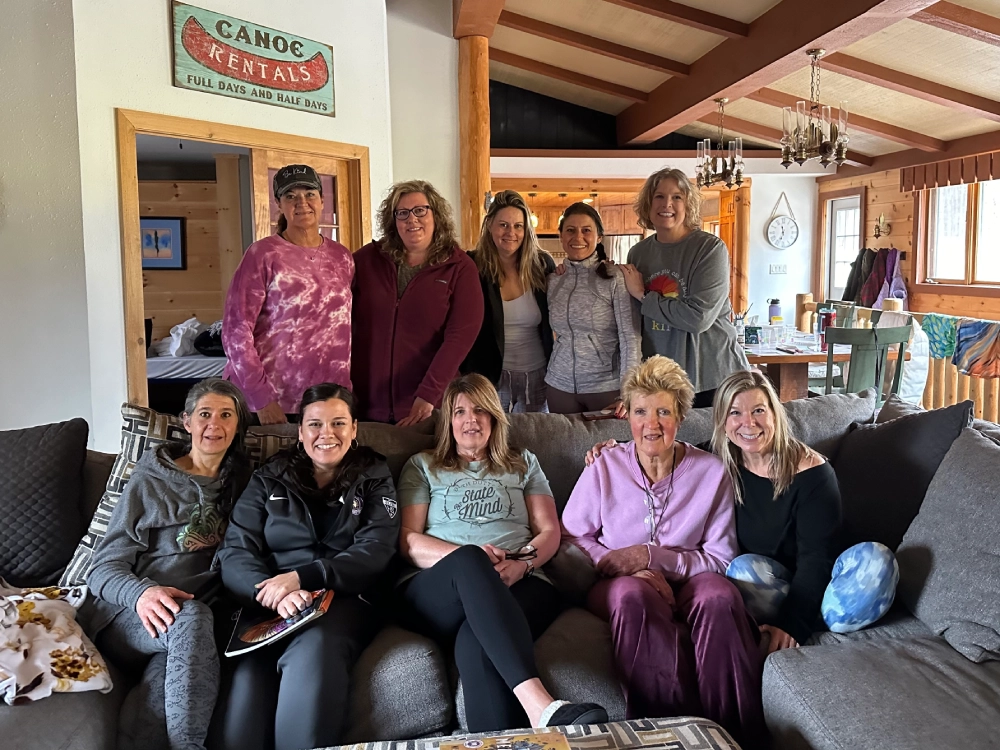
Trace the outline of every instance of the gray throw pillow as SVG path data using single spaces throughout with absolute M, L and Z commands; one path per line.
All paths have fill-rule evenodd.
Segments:
M 868 424 L 874 416 L 877 392 L 872 388 L 856 394 L 832 394 L 790 401 L 784 404 L 794 436 L 833 461 L 842 442 L 854 423 Z
M 0 479 L 3 483 L 0 492 L 0 576 L 16 587 L 44 586 L 54 584 L 70 558 L 83 530 L 80 502 L 89 426 L 85 420 L 77 418 L 61 423 L 0 432 Z
M 1000 495 L 1000 445 L 969 427 L 955 440 L 931 483 L 919 513 L 907 531 L 897 552 L 900 574 L 898 596 L 907 608 L 937 634 L 943 636 L 952 647 L 974 662 L 1000 659 Z
M 917 514 L 936 471 L 955 440 L 971 422 L 972 402 L 966 401 L 952 406 L 903 416 L 881 424 L 858 425 L 843 439 L 832 462 L 841 492 L 843 513 L 841 550 L 863 541 L 880 542 L 895 551 L 912 520 Z

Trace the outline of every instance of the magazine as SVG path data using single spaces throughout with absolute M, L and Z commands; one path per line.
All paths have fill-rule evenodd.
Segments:
M 522 734 L 515 734 L 473 738 L 455 741 L 442 741 L 438 750 L 571 750 L 565 735 L 557 731 L 545 732 Z
M 325 613 L 328 609 L 334 595 L 332 590 L 313 591 L 313 600 L 312 604 L 291 618 L 285 618 L 263 607 L 243 607 L 236 616 L 236 624 L 225 652 L 226 657 L 231 657 L 257 649 L 270 644 L 294 632 Z

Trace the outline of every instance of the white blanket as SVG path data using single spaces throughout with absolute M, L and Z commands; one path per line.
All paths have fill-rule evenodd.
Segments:
M 87 586 L 67 588 L 54 587 L 21 589 L 10 586 L 0 577 L 0 695 L 8 705 L 38 700 L 57 692 L 79 692 L 98 690 L 107 694 L 113 687 L 106 663 L 76 621 L 76 611 L 86 598 Z

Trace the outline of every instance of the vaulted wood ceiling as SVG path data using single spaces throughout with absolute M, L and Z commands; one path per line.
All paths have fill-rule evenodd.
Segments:
M 747 143 L 774 147 L 781 130 L 781 107 L 809 97 L 808 47 L 823 47 L 829 51 L 822 63 L 821 101 L 834 107 L 846 100 L 850 115 L 851 148 L 857 168 L 890 168 L 1000 148 L 1000 0 L 843 0 L 824 3 L 810 0 L 554 0 L 454 0 L 456 9 L 475 16 L 476 6 L 488 8 L 486 27 L 496 18 L 490 39 L 490 78 L 617 116 L 619 146 L 647 144 L 673 131 L 702 138 L 717 135 L 715 98 L 727 95 L 726 132 L 744 136 Z

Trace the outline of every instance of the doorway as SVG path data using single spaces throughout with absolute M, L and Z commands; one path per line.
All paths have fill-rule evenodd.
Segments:
M 838 300 L 842 299 L 852 265 L 857 257 L 861 246 L 861 219 L 860 196 L 850 196 L 830 200 L 827 212 L 826 245 L 829 249 L 826 272 L 826 287 L 829 291 L 828 298 Z
M 269 187 L 275 170 L 288 163 L 308 163 L 314 166 L 324 183 L 324 196 L 331 196 L 321 222 L 321 233 L 356 251 L 371 239 L 370 171 L 367 147 L 254 129 L 136 111 L 116 110 L 122 242 L 122 260 L 127 388 L 130 404 L 149 405 L 146 353 L 149 346 L 143 271 L 143 233 L 139 217 L 152 215 L 147 200 L 141 212 L 137 139 L 152 136 L 171 139 L 175 144 L 194 143 L 231 159 L 221 168 L 227 171 L 224 179 L 244 184 L 243 198 L 238 188 L 222 191 L 230 197 L 228 206 L 216 205 L 219 216 L 226 210 L 240 214 L 240 221 L 220 221 L 218 229 L 218 268 L 216 286 L 232 276 L 248 244 L 274 232 L 278 211 Z M 239 161 L 246 157 L 245 175 L 241 179 Z M 154 190 L 148 197 L 170 200 L 171 195 L 158 195 Z M 175 225 L 186 239 L 182 222 Z M 187 189 L 190 194 L 199 194 L 196 187 Z M 178 263 L 184 267 L 184 259 L 178 256 Z

